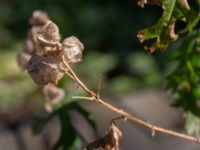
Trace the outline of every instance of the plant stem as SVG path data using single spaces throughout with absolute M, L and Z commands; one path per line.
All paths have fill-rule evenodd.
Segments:
M 159 127 L 160 126 L 155 126 L 140 119 L 119 108 L 116 107 L 106 102 L 100 98 L 99 97 L 95 92 L 91 90 L 81 81 L 73 70 L 67 62 L 63 59 L 63 63 L 66 67 L 71 75 L 73 80 L 76 81 L 89 96 L 90 97 L 76 97 L 79 98 L 84 99 L 91 100 L 97 103 L 98 103 L 104 107 L 108 108 L 110 110 L 119 114 L 125 118 L 126 118 L 131 121 L 138 124 L 151 130 L 153 137 L 155 134 L 155 132 L 159 132 L 161 133 L 170 135 L 184 139 L 195 142 L 200 143 L 200 139 L 195 137 L 184 134 L 174 131 Z

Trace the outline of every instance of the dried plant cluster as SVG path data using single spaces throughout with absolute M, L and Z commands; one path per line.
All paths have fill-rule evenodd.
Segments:
M 31 28 L 28 34 L 27 38 L 25 42 L 23 51 L 17 56 L 18 63 L 22 70 L 27 70 L 29 74 L 35 83 L 43 87 L 43 92 L 46 100 L 46 104 L 45 104 L 47 111 L 52 111 L 52 105 L 58 102 L 64 98 L 64 90 L 56 86 L 58 82 L 63 76 L 66 70 L 63 66 L 62 59 L 63 59 L 68 63 L 76 63 L 81 61 L 82 55 L 84 48 L 83 44 L 75 36 L 71 36 L 66 38 L 62 41 L 60 36 L 59 29 L 56 24 L 51 21 L 46 13 L 42 11 L 38 10 L 33 12 L 31 19 L 30 17 L 30 22 Z
M 99 85 L 97 93 L 87 87 L 76 74 L 70 66 L 70 64 L 76 63 L 81 61 L 84 48 L 83 44 L 75 36 L 71 36 L 66 38 L 62 40 L 57 25 L 51 21 L 46 13 L 38 10 L 34 12 L 30 20 L 31 28 L 28 34 L 27 38 L 25 42 L 23 51 L 17 56 L 18 63 L 22 70 L 27 70 L 30 76 L 37 85 L 42 86 L 45 99 L 46 98 L 45 107 L 48 112 L 53 112 L 53 105 L 59 102 L 64 98 L 65 94 L 64 90 L 58 87 L 57 86 L 58 81 L 66 74 L 78 84 L 83 90 L 87 95 L 86 97 L 79 96 L 73 97 L 76 99 L 80 99 L 89 100 L 95 102 L 100 105 L 120 115 L 125 120 L 129 120 L 151 130 L 153 137 L 157 131 L 158 132 L 174 136 L 196 142 L 200 143 L 200 139 L 187 135 L 173 131 L 162 128 L 148 123 L 132 115 L 127 112 L 108 103 L 100 98 L 99 92 L 100 88 L 100 83 Z M 116 124 L 112 121 L 107 133 L 105 137 L 90 144 L 86 148 L 86 150 L 120 150 L 119 142 L 122 136 L 121 131 L 117 128 Z M 171 39 L 175 39 L 178 37 L 174 32 L 175 24 L 172 24 L 167 27 L 167 30 Z M 156 4 L 160 4 L 159 1 L 153 0 L 150 1 L 140 0 L 139 3 L 142 6 L 148 2 L 152 2 Z M 63 141 L 59 141 L 58 144 L 62 143 Z M 138 38 L 142 38 L 141 34 Z M 152 49 L 151 52 L 152 52 L 156 49 Z M 150 31 L 148 29 L 143 31 Z M 143 41 L 146 39 L 139 39 Z M 64 146 L 66 144 L 64 140 Z M 163 0 L 162 3 L 166 0 Z M 61 116 L 63 117 L 63 113 Z
M 53 111 L 53 105 L 58 103 L 64 98 L 65 94 L 64 90 L 58 87 L 57 86 L 58 81 L 62 78 L 65 73 L 73 79 L 76 78 L 70 72 L 66 66 L 71 63 L 76 63 L 81 61 L 84 48 L 84 45 L 80 42 L 78 38 L 74 36 L 67 37 L 61 41 L 61 37 L 57 25 L 51 21 L 46 13 L 42 11 L 38 10 L 33 13 L 30 22 L 31 28 L 28 34 L 27 38 L 25 42 L 23 51 L 17 56 L 18 63 L 22 70 L 27 70 L 30 76 L 35 83 L 43 88 L 43 93 L 46 101 L 45 106 L 46 111 L 50 113 Z M 105 137 L 97 142 L 99 147 L 96 147 L 97 145 L 93 143 L 88 145 L 86 149 L 91 150 L 95 149 L 98 150 L 119 150 L 119 141 L 122 135 L 120 131 L 116 126 L 114 122 L 112 122 Z

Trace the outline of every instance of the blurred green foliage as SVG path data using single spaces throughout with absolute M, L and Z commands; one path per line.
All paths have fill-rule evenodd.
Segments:
M 197 30 L 188 35 L 183 41 L 183 42 L 179 49 L 172 53 L 171 59 L 175 64 L 176 62 L 176 66 L 173 70 L 168 77 L 167 84 L 170 88 L 172 92 L 172 95 L 175 101 L 175 106 L 181 106 L 185 111 L 187 120 L 186 124 L 186 128 L 188 132 L 188 133 L 193 134 L 197 136 L 200 136 L 199 128 L 200 114 L 199 99 L 200 101 L 200 50 L 200 32 Z

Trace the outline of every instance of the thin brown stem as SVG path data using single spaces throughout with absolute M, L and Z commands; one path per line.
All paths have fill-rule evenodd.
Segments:
M 98 86 L 97 93 L 97 97 L 99 100 L 100 96 L 100 93 L 102 80 L 102 75 L 99 75 Z
M 155 132 L 159 132 L 161 133 L 170 135 L 184 139 L 189 140 L 191 141 L 200 143 L 200 139 L 184 134 L 174 131 L 159 127 L 160 126 L 155 126 L 140 119 L 132 115 L 125 111 L 110 104 L 99 98 L 96 93 L 91 90 L 81 81 L 73 70 L 66 61 L 63 60 L 64 65 L 66 66 L 73 78 L 72 79 L 76 81 L 89 96 L 90 97 L 79 97 L 77 98 L 83 99 L 92 100 L 98 103 L 104 107 L 105 107 L 112 111 L 117 113 L 118 114 L 131 121 L 138 124 L 151 130 L 153 137 L 155 134 Z
M 94 96 L 95 93 L 87 88 L 83 83 L 77 76 L 70 66 L 69 65 L 65 60 L 64 57 L 62 60 L 65 66 L 67 67 L 68 71 L 71 75 L 70 77 L 78 83 L 87 94 Z

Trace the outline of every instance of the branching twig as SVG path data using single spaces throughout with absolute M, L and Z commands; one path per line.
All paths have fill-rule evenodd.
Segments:
M 155 132 L 158 132 L 170 135 L 184 139 L 195 142 L 200 143 L 200 139 L 184 134 L 180 133 L 170 130 L 166 129 L 156 126 L 155 126 L 140 119 L 119 108 L 116 107 L 106 102 L 100 98 L 99 97 L 95 92 L 91 90 L 81 81 L 73 70 L 67 62 L 63 59 L 63 63 L 66 67 L 68 71 L 68 72 L 71 76 L 74 81 L 76 81 L 89 96 L 90 97 L 73 97 L 76 98 L 81 99 L 92 100 L 98 103 L 104 107 L 105 107 L 118 114 L 119 114 L 124 117 L 133 122 L 138 124 L 151 130 L 152 136 L 156 135 L 155 134 Z

